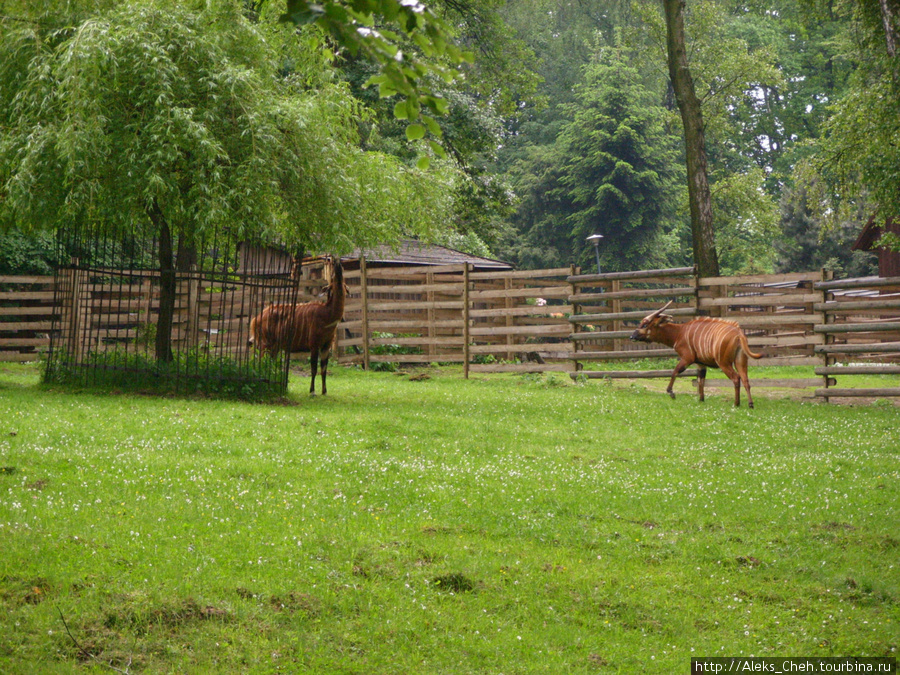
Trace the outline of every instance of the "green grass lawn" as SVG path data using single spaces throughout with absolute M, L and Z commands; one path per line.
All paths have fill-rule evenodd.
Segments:
M 686 382 L 676 384 L 677 400 L 644 383 L 574 382 L 561 375 L 462 377 L 458 370 L 428 369 L 422 377 L 332 368 L 328 397 L 307 398 L 308 378 L 293 377 L 288 401 L 272 404 L 74 393 L 40 386 L 34 366 L 0 365 L 0 673 L 143 672 L 200 673 L 687 673 L 691 656 L 897 656 L 900 632 L 900 414 L 891 403 L 849 407 L 756 394 L 756 410 L 731 407 L 731 389 L 711 390 L 701 405 Z

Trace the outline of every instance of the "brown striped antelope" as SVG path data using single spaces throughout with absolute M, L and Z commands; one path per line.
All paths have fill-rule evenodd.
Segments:
M 704 387 L 707 367 L 718 367 L 733 382 L 735 395 L 734 406 L 740 406 L 740 388 L 742 382 L 746 391 L 750 408 L 754 408 L 747 371 L 749 356 L 757 360 L 763 356 L 750 351 L 746 337 L 736 321 L 705 317 L 697 318 L 683 324 L 673 323 L 671 316 L 662 312 L 671 305 L 672 300 L 660 309 L 645 317 L 631 336 L 632 341 L 657 342 L 674 348 L 679 358 L 666 391 L 674 399 L 673 385 L 676 377 L 693 363 L 698 363 L 698 380 L 699 400 L 704 402 Z
M 281 304 L 269 305 L 258 316 L 251 318 L 249 343 L 259 350 L 273 355 L 282 350 L 289 352 L 310 351 L 311 374 L 310 394 L 314 396 L 318 362 L 321 361 L 321 378 L 322 396 L 327 394 L 326 376 L 329 359 L 337 327 L 343 317 L 347 288 L 343 279 L 343 269 L 339 258 L 333 257 L 332 262 L 332 277 L 325 302 L 314 301 L 295 305 Z

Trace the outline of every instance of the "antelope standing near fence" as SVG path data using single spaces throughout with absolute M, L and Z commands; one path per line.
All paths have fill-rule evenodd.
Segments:
M 683 324 L 672 323 L 672 316 L 662 313 L 671 305 L 672 301 L 644 318 L 637 329 L 632 334 L 630 339 L 635 341 L 658 342 L 674 348 L 679 357 L 679 361 L 674 370 L 666 391 L 674 399 L 673 385 L 676 377 L 693 363 L 698 363 L 698 382 L 699 400 L 704 402 L 704 387 L 707 367 L 718 367 L 734 384 L 734 406 L 740 406 L 740 389 L 742 382 L 747 394 L 749 407 L 754 408 L 747 371 L 748 367 L 748 356 L 758 360 L 762 355 L 751 352 L 746 337 L 736 321 L 705 317 L 697 318 Z
M 250 320 L 250 343 L 262 352 L 267 352 L 273 355 L 281 350 L 310 352 L 311 374 L 310 394 L 314 396 L 318 362 L 321 362 L 321 373 L 322 395 L 327 395 L 326 375 L 328 363 L 337 327 L 343 317 L 346 292 L 340 260 L 333 257 L 331 282 L 327 290 L 326 300 L 293 305 L 285 304 L 274 304 L 267 307 L 257 316 Z

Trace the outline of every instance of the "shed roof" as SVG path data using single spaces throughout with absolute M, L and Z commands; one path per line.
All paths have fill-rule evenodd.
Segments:
M 494 270 L 508 270 L 513 269 L 512 265 L 503 261 L 469 254 L 443 246 L 425 243 L 413 240 L 402 240 L 396 247 L 382 246 L 362 250 L 358 249 L 349 255 L 343 256 L 342 260 L 357 260 L 364 256 L 368 264 L 375 263 L 395 265 L 427 265 L 431 266 L 470 263 L 475 269 Z

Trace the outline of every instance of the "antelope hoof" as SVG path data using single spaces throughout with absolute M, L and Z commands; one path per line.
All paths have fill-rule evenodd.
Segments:
M 667 392 L 672 399 L 675 399 L 675 395 L 673 391 L 669 390 L 667 390 Z

